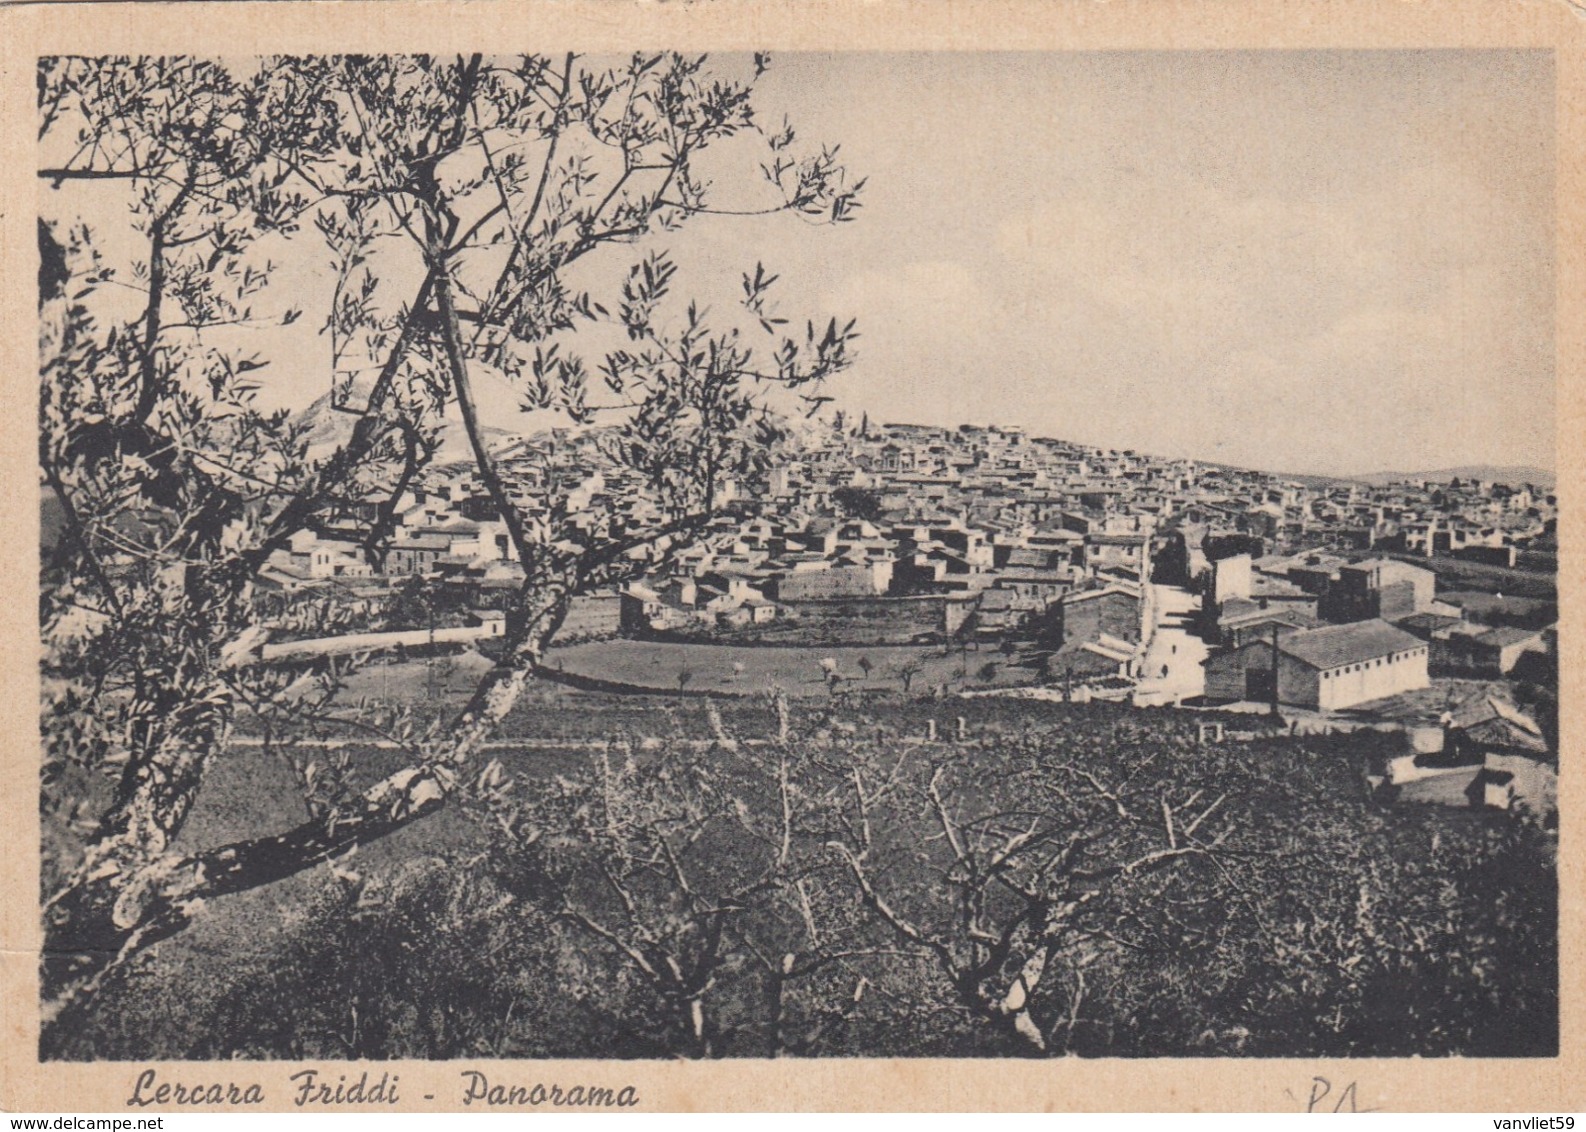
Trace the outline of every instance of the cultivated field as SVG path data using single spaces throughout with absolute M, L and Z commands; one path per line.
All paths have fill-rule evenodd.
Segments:
M 1089 968 L 1105 1023 L 1086 1028 L 1075 1052 L 1094 1055 L 1290 1054 L 1298 1048 L 1398 1056 L 1411 1049 L 1549 1054 L 1556 1050 L 1551 977 L 1551 874 L 1528 858 L 1498 857 L 1506 824 L 1493 815 L 1435 806 L 1376 807 L 1359 794 L 1362 762 L 1391 738 L 1365 733 L 1200 746 L 1195 728 L 1207 715 L 1114 706 L 891 695 L 841 705 L 806 696 L 793 704 L 794 732 L 811 755 L 869 741 L 878 730 L 931 764 L 997 768 L 965 797 L 1025 765 L 1035 745 L 1110 780 L 1128 778 L 1120 757 L 1188 777 L 1165 788 L 1175 798 L 1200 789 L 1225 795 L 1217 815 L 1279 879 L 1233 900 L 1200 890 L 1220 873 L 1175 890 L 1174 915 L 1200 916 L 1164 952 L 1125 941 Z M 583 1005 L 566 988 L 569 973 L 621 963 L 621 956 L 548 917 L 521 879 L 493 820 L 464 794 L 444 810 L 318 869 L 212 904 L 191 928 L 122 970 L 105 990 L 107 1003 L 54 1056 L 212 1058 L 665 1056 L 660 1040 L 612 1044 L 656 1009 L 645 993 Z M 504 731 L 515 736 L 575 731 L 709 738 L 703 696 L 588 693 L 540 681 Z M 813 1053 L 843 1054 L 876 1048 L 903 1056 L 1006 1052 L 942 1005 L 930 964 L 867 967 L 868 974 L 933 998 L 916 1018 L 908 995 L 866 995 L 879 1020 L 862 1017 Z M 219 759 L 177 849 L 277 831 L 306 816 L 284 762 L 254 746 L 235 746 Z M 586 739 L 494 750 L 525 799 L 552 796 L 599 755 Z M 1334 940 L 1333 926 L 1359 914 L 1368 885 L 1373 902 L 1433 939 L 1424 949 L 1395 935 L 1363 952 L 1350 932 Z M 746 738 L 772 723 L 763 699 L 718 699 L 728 729 Z M 965 717 L 969 745 L 919 742 L 925 719 Z M 360 674 L 389 690 L 428 682 L 422 663 Z M 362 781 L 390 772 L 399 754 L 357 746 L 353 758 Z M 751 1016 L 722 1053 L 764 1056 Z M 1431 972 L 1424 980 L 1376 974 L 1360 983 L 1362 962 Z M 909 846 L 941 854 L 929 815 Z M 1467 1001 L 1487 1012 L 1459 1031 Z M 1428 861 L 1424 846 L 1440 839 L 1451 851 Z M 1164 902 L 1152 891 L 1138 913 L 1149 917 Z M 1132 936 L 1145 928 L 1120 912 L 1115 921 Z M 722 978 L 750 979 L 750 968 L 724 967 Z M 887 820 L 908 821 L 915 812 L 904 803 Z M 721 752 L 722 769 L 743 765 Z M 1453 1017 L 1422 1019 L 1434 1007 Z M 937 891 L 920 882 L 917 900 Z
M 847 691 L 903 691 L 905 669 L 918 668 L 909 681 L 909 689 L 916 694 L 942 686 L 954 691 L 969 687 L 1014 685 L 1032 683 L 1037 671 L 1020 655 L 1009 657 L 990 649 L 945 654 L 941 646 L 853 647 L 786 647 L 721 645 L 625 640 L 612 640 L 551 649 L 547 666 L 574 675 L 661 691 L 710 692 L 749 694 L 776 687 L 795 697 L 829 695 L 826 660 L 839 677 L 838 688 Z

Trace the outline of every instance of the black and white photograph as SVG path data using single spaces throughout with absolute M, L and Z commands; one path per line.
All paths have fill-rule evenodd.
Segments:
M 38 515 L 39 1062 L 484 1062 L 460 1084 L 470 1104 L 512 1103 L 503 1062 L 747 1059 L 1548 1059 L 1560 1056 L 1557 61 L 1553 50 L 1503 47 L 1133 50 L 508 52 L 503 52 L 41 55 L 35 68 L 37 258 L 37 481 Z

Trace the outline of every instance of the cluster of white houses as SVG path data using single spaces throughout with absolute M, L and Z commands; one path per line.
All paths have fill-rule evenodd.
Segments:
M 1201 587 L 1203 637 L 1215 647 L 1205 666 L 1207 696 L 1337 710 L 1426 687 L 1432 674 L 1505 675 L 1551 644 L 1545 610 L 1534 621 L 1496 620 L 1438 594 L 1434 572 L 1413 562 L 1415 554 L 1451 554 L 1512 566 L 1519 552 L 1545 556 L 1553 542 L 1556 501 L 1542 491 L 1471 482 L 1449 485 L 1315 482 L 1028 437 L 1018 428 L 869 425 L 822 428 L 802 437 L 797 450 L 760 480 L 732 484 L 722 516 L 698 543 L 676 555 L 666 571 L 583 601 L 570 616 L 568 633 L 657 632 L 769 638 L 799 630 L 831 643 L 897 643 L 961 635 L 996 641 L 1034 633 L 1052 646 L 1048 676 L 1138 675 L 1153 623 L 1151 580 L 1176 549 L 1180 582 Z M 401 499 L 377 555 L 365 549 L 369 515 L 295 537 L 268 563 L 263 582 L 286 592 L 334 583 L 343 592 L 409 575 L 435 577 L 483 588 L 520 584 L 523 575 L 487 492 L 467 468 L 433 472 Z M 588 543 L 653 520 L 658 511 L 631 473 L 610 465 L 590 435 L 561 433 L 514 440 L 496 454 L 530 522 L 555 518 Z M 1247 553 L 1207 548 L 1229 539 L 1261 544 Z

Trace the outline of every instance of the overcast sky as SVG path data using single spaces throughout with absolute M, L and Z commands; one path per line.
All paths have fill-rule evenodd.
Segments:
M 1553 64 L 1550 52 L 1271 52 L 777 55 L 756 99 L 768 119 L 788 113 L 799 143 L 833 142 L 868 185 L 856 223 L 819 228 L 792 217 L 705 217 L 667 238 L 691 288 L 709 301 L 732 302 L 740 273 L 760 259 L 779 274 L 783 314 L 831 313 L 859 319 L 861 360 L 828 390 L 842 407 L 888 421 L 1005 423 L 1085 443 L 1300 473 L 1415 471 L 1478 463 L 1554 466 Z M 268 396 L 301 406 L 328 388 L 328 349 L 316 314 L 271 339 Z M 74 205 L 133 255 L 120 182 L 76 182 L 65 197 L 46 194 L 47 213 Z M 728 144 L 706 157 L 720 165 L 717 206 L 764 206 L 742 169 L 765 155 Z M 329 291 L 322 250 L 285 255 L 284 292 Z M 500 377 L 478 383 L 494 424 L 523 427 L 514 392 Z M 633 253 L 618 248 L 600 270 L 617 282 Z M 729 73 L 748 68 L 746 59 L 725 59 Z
M 862 361 L 835 389 L 841 404 L 890 420 L 1007 422 L 1078 441 L 1297 472 L 1339 473 L 1427 469 L 1474 463 L 1554 465 L 1553 66 L 1548 52 L 1270 52 L 777 55 L 762 91 L 765 108 L 786 109 L 804 138 L 832 141 L 870 182 L 859 222 L 831 231 L 780 221 L 713 221 L 690 232 L 682 252 L 735 267 L 756 253 L 783 272 L 797 301 L 860 318 Z

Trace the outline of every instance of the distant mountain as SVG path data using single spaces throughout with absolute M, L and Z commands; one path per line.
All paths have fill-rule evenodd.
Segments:
M 1402 481 L 1424 481 L 1445 483 L 1453 479 L 1466 480 L 1470 479 L 1511 484 L 1528 484 L 1551 488 L 1556 482 L 1555 472 L 1532 466 L 1469 465 L 1432 471 L 1408 472 L 1385 472 L 1357 475 L 1349 478 L 1374 486 L 1379 486 Z
M 1195 463 L 1199 467 L 1239 473 L 1247 473 L 1252 472 L 1286 482 L 1298 483 L 1308 488 L 1323 490 L 1339 485 L 1357 481 L 1360 477 L 1349 477 L 1279 472 L 1196 459 Z
M 355 387 L 343 400 L 353 411 L 341 411 L 332 407 L 331 396 L 328 392 L 314 401 L 298 415 L 298 422 L 306 427 L 310 457 L 322 457 L 347 440 L 357 419 L 356 413 L 367 401 L 368 389 Z M 440 447 L 433 464 L 440 465 L 472 459 L 472 449 L 454 402 L 448 403 Z M 481 399 L 481 416 L 487 420 L 515 422 L 525 419 L 508 399 L 503 398 L 498 390 L 486 387 L 493 396 Z M 488 448 L 521 434 L 523 430 L 481 422 L 481 429 Z

